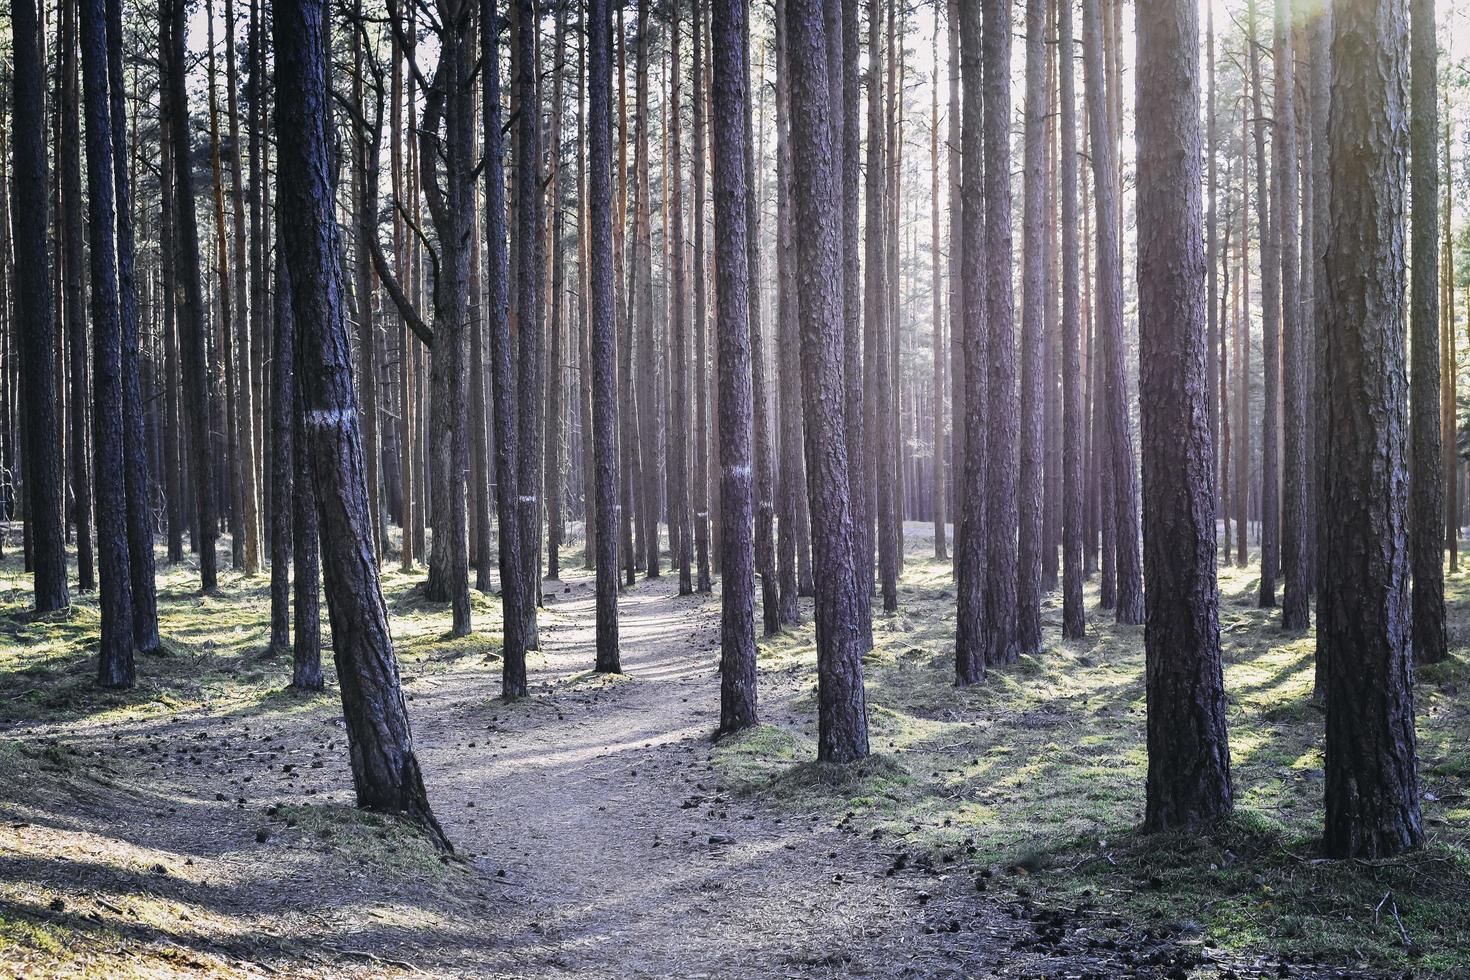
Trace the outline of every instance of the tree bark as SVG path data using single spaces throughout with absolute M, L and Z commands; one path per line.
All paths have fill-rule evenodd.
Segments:
M 1084 407 L 1080 351 L 1082 338 L 1078 302 L 1078 249 L 1077 192 L 1078 168 L 1074 49 L 1071 2 L 1060 0 L 1058 12 L 1061 153 L 1060 162 L 1062 294 L 1061 313 L 1063 348 L 1063 638 L 1083 639 L 1087 631 L 1083 594 L 1084 567 L 1083 544 L 1084 469 L 1083 452 Z
M 1137 16 L 1137 102 L 1140 358 L 1144 506 L 1151 517 L 1143 533 L 1148 595 L 1145 631 L 1148 769 L 1144 827 L 1149 830 L 1190 827 L 1229 813 L 1232 799 L 1219 633 L 1214 485 L 1207 380 L 1206 270 L 1201 205 L 1198 15 L 1194 0 L 1143 0 Z
M 1410 394 L 1410 560 L 1412 579 L 1412 634 L 1415 659 L 1421 663 L 1435 663 L 1448 656 L 1444 587 L 1445 465 L 1440 433 L 1439 290 L 1438 224 L 1439 195 L 1437 57 L 1434 0 L 1413 0 L 1409 5 L 1411 23 L 1411 171 Z
M 867 718 L 861 659 L 866 647 L 860 624 L 847 476 L 849 471 L 843 417 L 842 308 L 835 268 L 841 257 L 841 236 L 833 201 L 838 193 L 838 155 L 833 146 L 826 44 L 820 0 L 786 0 L 785 20 L 790 74 L 792 166 L 803 400 L 807 424 L 806 441 L 814 564 L 824 572 L 814 579 L 816 594 L 819 723 L 818 759 L 830 762 L 850 762 L 868 755 Z
M 593 422 L 596 461 L 595 478 L 595 504 L 597 508 L 596 615 L 596 669 L 601 672 L 619 673 L 617 527 L 618 465 L 617 405 L 615 366 L 616 328 L 612 232 L 611 131 L 611 23 L 609 0 L 589 0 L 588 109 L 590 264 Z M 483 10 L 492 0 L 482 0 Z
M 969 686 L 983 680 L 987 664 L 988 607 L 985 599 L 988 541 L 986 522 L 988 496 L 973 489 L 986 486 L 987 432 L 984 424 L 987 391 L 985 298 L 987 279 L 983 261 L 985 213 L 982 196 L 982 48 L 980 12 L 974 4 L 960 3 L 958 27 L 963 85 L 962 153 L 963 157 L 961 275 L 964 285 L 963 362 L 964 389 L 964 492 L 957 492 L 957 549 L 956 685 Z
M 985 357 L 989 372 L 986 413 L 987 560 L 986 595 L 988 629 L 987 658 L 991 664 L 1013 663 L 1019 652 L 1017 640 L 1017 478 L 1018 401 L 1012 282 L 1012 231 L 1010 121 L 1011 4 L 1006 0 L 982 0 L 983 24 L 984 156 L 985 253 L 987 341 Z
M 745 0 L 714 0 L 711 19 L 714 218 L 719 389 L 721 493 L 721 733 L 736 731 L 756 725 L 756 659 L 753 604 L 754 578 L 751 355 L 749 323 L 746 155 L 748 68 L 744 25 L 748 15 Z
M 1308 607 L 1311 585 L 1307 570 L 1307 431 L 1305 422 L 1307 410 L 1305 358 L 1306 340 L 1301 318 L 1299 253 L 1300 229 L 1294 57 L 1291 47 L 1292 0 L 1276 0 L 1274 38 L 1276 75 L 1275 130 L 1273 148 L 1275 152 L 1277 224 L 1280 230 L 1282 351 L 1284 409 L 1283 428 L 1284 493 L 1281 536 L 1285 582 L 1281 624 L 1288 631 L 1305 631 L 1309 624 Z
M 93 354 L 93 454 L 95 478 L 101 633 L 99 647 L 98 684 L 104 687 L 131 687 L 134 681 L 134 635 L 132 617 L 131 561 L 128 534 L 122 363 L 122 327 L 118 301 L 113 166 L 126 164 L 113 158 L 107 62 L 106 14 L 103 0 L 82 0 L 79 11 L 88 203 L 88 241 L 90 265 Z
M 1114 619 L 1121 624 L 1136 624 L 1144 621 L 1144 599 L 1138 552 L 1140 520 L 1138 508 L 1137 478 L 1128 410 L 1127 380 L 1124 368 L 1123 311 L 1119 238 L 1118 173 L 1103 80 L 1103 58 L 1099 0 L 1083 0 L 1084 25 L 1083 36 L 1084 65 L 1091 130 L 1092 161 L 1097 205 L 1097 279 L 1099 356 L 1102 360 L 1102 389 L 1099 393 L 1105 407 L 1112 504 L 1117 589 Z
M 1318 631 L 1327 677 L 1324 850 L 1331 857 L 1383 858 L 1421 845 L 1424 839 L 1415 753 L 1407 513 L 1404 293 L 1404 187 L 1407 177 L 1409 56 L 1406 5 L 1399 0 L 1345 0 L 1334 5 L 1332 105 L 1330 111 L 1331 233 L 1327 246 L 1326 416 L 1324 453 L 1324 545 Z
M 403 814 L 423 825 L 432 840 L 445 851 L 451 849 L 429 806 L 413 744 L 370 538 L 372 534 L 343 297 L 341 245 L 334 213 L 329 124 L 332 117 L 326 72 L 330 48 L 327 5 L 319 0 L 284 0 L 274 10 L 277 91 L 294 95 L 278 101 L 280 205 L 294 220 L 282 222 L 283 262 L 290 264 L 292 308 L 299 370 L 303 427 L 320 520 L 326 591 L 358 806 Z
M 181 352 L 184 398 L 183 412 L 189 419 L 189 452 L 195 487 L 201 582 L 206 595 L 217 591 L 217 564 L 216 543 L 218 532 L 214 492 L 214 456 L 210 433 L 211 403 L 207 366 L 204 305 L 200 269 L 200 254 L 186 90 L 186 25 L 184 0 L 162 0 L 161 18 L 168 26 L 163 69 L 168 121 L 173 152 L 174 212 L 176 220 L 174 231 L 176 318 Z
M 1038 653 L 1042 647 L 1041 621 L 1044 467 L 1044 391 L 1043 387 L 1045 213 L 1044 174 L 1047 103 L 1044 36 L 1045 0 L 1027 0 L 1025 17 L 1026 43 L 1023 173 L 1023 288 L 1019 418 L 1020 468 L 1017 479 L 1018 518 L 1015 643 L 1018 654 Z

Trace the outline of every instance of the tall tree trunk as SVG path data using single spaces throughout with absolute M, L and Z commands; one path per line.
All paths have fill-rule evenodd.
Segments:
M 1075 83 L 1075 66 L 1071 3 L 1063 0 L 1057 5 L 1059 60 L 1061 148 L 1060 152 L 1062 295 L 1061 316 L 1063 347 L 1063 490 L 1065 499 L 1063 513 L 1063 636 L 1067 639 L 1085 638 L 1083 527 L 1084 458 L 1083 449 L 1084 406 L 1080 352 L 1082 335 L 1078 306 L 1078 238 L 1077 205 L 1078 153 Z
M 892 466 L 896 452 L 890 418 L 893 380 L 889 373 L 888 342 L 888 261 L 885 239 L 888 233 L 884 193 L 883 93 L 879 74 L 882 0 L 869 0 L 869 68 L 867 76 L 868 128 L 865 196 L 864 329 L 865 372 L 872 380 L 872 398 L 866 404 L 863 465 L 851 469 L 869 483 L 875 508 L 856 523 L 855 541 L 863 543 L 875 523 L 880 578 L 885 612 L 896 611 L 898 557 L 896 532 L 890 521 L 895 477 Z M 871 591 L 871 550 L 858 549 L 858 585 L 861 596 Z
M 774 466 L 768 384 L 768 363 L 761 308 L 760 231 L 761 194 L 759 176 L 755 161 L 755 147 L 764 143 L 764 115 L 761 121 L 761 143 L 757 144 L 753 116 L 753 103 L 759 98 L 747 91 L 744 124 L 745 171 L 749 195 L 746 208 L 747 296 L 752 386 L 754 451 L 756 476 L 755 562 L 761 585 L 764 635 L 773 635 L 780 631 L 780 611 L 774 535 Z M 748 55 L 750 28 L 749 9 L 743 9 L 742 44 Z M 756 82 L 756 92 L 763 90 L 765 62 L 763 54 Z M 698 51 L 698 36 L 696 32 L 696 55 Z M 696 13 L 696 31 L 700 19 Z
M 778 346 L 784 355 L 776 360 L 779 372 L 778 409 L 780 424 L 781 484 L 778 493 L 778 577 L 780 589 L 780 621 L 791 625 L 801 620 L 798 598 L 800 592 L 802 557 L 811 544 L 805 517 L 807 486 L 802 447 L 805 422 L 802 413 L 801 378 L 802 366 L 798 355 L 800 341 L 793 219 L 790 85 L 791 69 L 785 30 L 776 32 L 777 68 L 777 180 Z M 785 0 L 777 0 L 776 20 L 780 25 L 786 22 Z
M 966 341 L 966 289 L 963 258 L 963 218 L 965 203 L 963 183 L 961 87 L 961 26 L 959 0 L 948 0 L 946 12 L 948 56 L 948 153 L 949 249 L 948 272 L 950 387 L 950 472 L 952 476 L 951 508 L 955 527 L 955 564 L 958 569 L 960 525 L 963 519 L 963 494 L 969 485 L 964 448 L 967 427 L 966 388 L 968 380 L 964 359 Z
M 447 851 L 450 847 L 431 811 L 416 758 L 375 563 L 367 559 L 372 535 L 341 279 L 340 244 L 333 207 L 334 197 L 330 164 L 329 32 L 326 3 L 315 0 L 288 0 L 273 11 L 277 91 L 294 95 L 278 101 L 280 205 L 294 220 L 283 222 L 284 262 L 290 264 L 292 305 L 305 435 L 320 521 L 327 601 L 358 804 L 362 808 L 403 813 L 424 826 L 433 841 Z
M 534 601 L 534 585 L 524 573 L 523 548 L 528 544 L 519 497 L 520 422 L 518 393 L 508 313 L 509 289 L 505 164 L 500 85 L 499 18 L 494 0 L 480 0 L 480 52 L 483 75 L 482 98 L 485 186 L 485 228 L 487 237 L 489 333 L 493 394 L 495 477 L 503 619 L 502 695 L 509 700 L 527 694 L 525 655 L 528 639 L 527 611 Z
M 1023 281 L 1020 408 L 1020 466 L 1017 485 L 1018 517 L 1015 645 L 1018 653 L 1031 654 L 1041 650 L 1042 537 L 1044 477 L 1044 301 L 1045 203 L 1044 186 L 1046 93 L 1044 27 L 1046 0 L 1026 0 L 1026 44 L 1023 173 Z
M 369 186 L 368 170 L 377 171 L 380 135 L 381 103 L 371 117 L 364 96 L 362 30 L 352 29 L 352 54 L 353 62 L 352 95 L 359 121 L 353 146 L 353 204 L 356 239 L 354 250 L 354 289 L 357 309 L 358 359 L 357 381 L 363 408 L 362 417 L 369 509 L 373 530 L 371 544 L 375 561 L 381 562 L 382 526 L 380 482 L 381 474 L 378 428 L 378 359 L 374 308 L 375 281 L 369 255 L 369 238 L 377 234 L 378 204 L 375 177 Z M 355 18 L 361 19 L 361 0 L 357 0 Z
M 78 71 L 78 2 L 62 2 L 58 11 L 60 19 L 59 139 L 57 157 L 60 212 L 58 219 L 62 314 L 65 327 L 70 408 L 66 415 L 70 435 L 69 454 L 73 519 L 75 523 L 79 593 L 97 589 L 96 564 L 93 541 L 94 498 L 90 470 L 92 456 L 88 436 L 88 401 L 91 394 L 84 263 L 83 200 L 81 190 L 81 114 Z
M 242 512 L 238 521 L 244 532 L 244 570 L 247 575 L 259 574 L 260 567 L 260 512 L 255 450 L 255 420 L 248 301 L 249 274 L 246 254 L 247 236 L 238 104 L 238 72 L 236 55 L 234 1 L 225 0 L 226 104 L 230 143 L 230 196 L 233 220 L 230 262 L 232 267 L 232 321 L 229 326 L 235 342 L 236 386 L 236 436 Z M 375 431 L 375 421 L 370 421 L 367 432 L 370 462 L 377 458 L 372 436 Z M 370 489 L 376 491 L 376 473 L 370 473 Z M 368 401 L 370 415 L 375 413 L 375 400 Z M 366 377 L 376 378 L 370 370 Z
M 867 716 L 861 660 L 866 644 L 859 617 L 847 475 L 849 471 L 844 427 L 841 332 L 844 324 L 835 266 L 841 259 L 841 234 L 833 204 L 838 192 L 838 154 L 833 146 L 829 81 L 821 0 L 786 0 L 794 216 L 803 398 L 807 424 L 806 450 L 814 564 L 824 572 L 815 578 L 818 647 L 819 761 L 848 762 L 868 756 Z
M 947 358 L 943 351 L 945 333 L 943 317 L 943 277 L 941 261 L 940 182 L 939 148 L 940 144 L 939 111 L 939 87 L 936 74 L 932 88 L 931 120 L 931 245 L 930 258 L 931 262 L 933 379 L 932 403 L 933 479 L 931 485 L 930 506 L 933 513 L 935 559 L 943 561 L 949 560 L 947 537 L 946 421 L 945 416 Z M 938 18 L 937 10 L 932 59 L 937 69 L 939 64 L 938 47 Z
M 99 645 L 98 684 L 104 687 L 131 687 L 134 681 L 131 563 L 127 523 L 126 450 L 123 410 L 122 327 L 119 308 L 115 229 L 113 166 L 127 163 L 113 159 L 107 60 L 106 16 L 103 0 L 83 0 L 79 10 L 88 202 L 88 243 L 90 264 L 93 359 L 93 454 L 95 477 L 101 634 Z
M 1410 562 L 1412 578 L 1412 635 L 1414 656 L 1419 663 L 1435 663 L 1448 656 L 1444 591 L 1444 465 L 1439 416 L 1440 410 L 1438 216 L 1439 204 L 1437 54 L 1434 0 L 1414 0 L 1409 4 L 1411 23 L 1411 172 L 1410 393 Z
M 1281 230 L 1272 209 L 1272 201 L 1280 197 L 1281 177 L 1278 166 L 1268 169 L 1265 146 L 1265 135 L 1268 122 L 1262 91 L 1256 0 L 1250 0 L 1247 12 L 1251 100 L 1255 117 L 1254 130 L 1256 166 L 1256 207 L 1261 234 L 1260 259 L 1261 272 L 1263 391 L 1261 483 L 1259 500 L 1260 514 L 1261 569 L 1258 601 L 1261 608 L 1276 606 L 1276 577 L 1280 561 L 1279 416 L 1278 408 L 1281 311 Z
M 692 524 L 689 514 L 689 365 L 684 224 L 683 219 L 683 169 L 681 115 L 681 34 L 679 4 L 671 5 L 669 115 L 669 216 L 670 228 L 669 309 L 671 409 L 667 416 L 670 425 L 667 452 L 671 562 L 678 571 L 680 595 L 693 593 L 691 569 Z
M 956 685 L 969 686 L 984 679 L 987 663 L 988 608 L 984 597 L 988 572 L 987 495 L 974 490 L 985 485 L 987 464 L 985 416 L 987 387 L 985 298 L 987 282 L 983 260 L 985 212 L 982 205 L 982 109 L 984 102 L 981 73 L 982 47 L 980 12 L 975 5 L 961 2 L 958 21 L 963 85 L 962 153 L 963 161 L 961 275 L 964 285 L 964 482 L 965 492 L 957 493 L 956 570 L 957 585 L 956 644 Z
M 561 465 L 565 454 L 564 393 L 565 265 L 564 246 L 564 213 L 560 204 L 564 81 L 566 55 L 565 44 L 567 7 L 559 4 L 556 13 L 551 123 L 549 131 L 549 174 L 547 182 L 547 206 L 551 209 L 546 222 L 550 232 L 550 292 L 547 315 L 548 356 L 544 420 L 545 434 L 545 454 L 547 579 L 560 579 L 560 549 L 565 537 L 565 482 Z
M 987 347 L 985 356 L 989 370 L 987 416 L 987 529 L 988 533 L 986 593 L 988 628 L 987 657 L 991 663 L 1011 663 L 1017 657 L 1017 448 L 1018 412 L 1012 283 L 1010 97 L 1011 5 L 1003 0 L 981 0 L 984 19 L 982 63 L 984 94 L 984 178 Z
M 1084 0 L 1084 67 L 1087 79 L 1087 95 L 1092 125 L 1092 156 L 1097 205 L 1097 260 L 1099 353 L 1103 363 L 1103 384 L 1099 393 L 1106 406 L 1117 584 L 1115 618 L 1119 624 L 1137 624 L 1144 620 L 1144 598 L 1138 549 L 1140 523 L 1135 462 L 1129 421 L 1127 383 L 1125 371 L 1117 192 L 1118 175 L 1113 143 L 1108 137 L 1110 123 L 1104 104 L 1101 41 L 1096 0 Z
M 1193 826 L 1228 813 L 1233 806 L 1219 634 L 1212 448 L 1207 397 L 1206 271 L 1201 206 L 1198 16 L 1194 0 L 1144 0 L 1137 17 L 1137 102 L 1140 354 L 1144 505 L 1151 518 L 1143 534 L 1148 596 L 1145 634 L 1148 772 L 1144 827 L 1150 831 Z
M 540 591 L 540 526 L 543 504 L 544 402 L 544 291 L 541 273 L 544 267 L 541 122 L 540 117 L 541 93 L 538 37 L 539 27 L 534 0 L 514 0 L 516 14 L 512 31 L 518 55 L 515 77 L 517 113 L 515 232 L 514 248 L 520 257 L 514 275 L 518 292 L 514 307 L 517 319 L 518 388 L 526 402 L 519 416 L 519 459 L 518 490 L 521 556 L 526 582 L 522 608 L 524 633 L 528 649 L 539 649 L 538 607 Z
M 1404 292 L 1404 213 L 1409 125 L 1402 96 L 1408 89 L 1409 54 L 1406 6 L 1398 0 L 1343 0 L 1333 9 L 1333 80 L 1329 127 L 1331 170 L 1331 236 L 1327 244 L 1326 417 L 1324 455 L 1324 544 L 1318 632 L 1327 675 L 1324 850 L 1331 857 L 1383 858 L 1423 844 L 1415 750 L 1407 518 Z
M 714 0 L 711 27 L 714 220 L 719 387 L 722 555 L 721 624 L 721 733 L 752 727 L 756 722 L 756 658 L 753 605 L 754 581 L 751 353 L 749 325 L 746 158 L 748 78 L 745 0 Z
M 1241 98 L 1241 229 L 1239 290 L 1240 312 L 1235 329 L 1235 372 L 1237 383 L 1238 436 L 1235 484 L 1237 539 L 1236 557 L 1237 567 L 1245 567 L 1248 562 L 1249 498 L 1251 455 L 1250 403 L 1249 396 L 1250 362 L 1250 199 L 1249 100 Z
M 207 368 L 205 311 L 202 290 L 199 241 L 186 90 L 187 61 L 185 55 L 187 36 L 184 0 L 162 0 L 161 18 L 167 26 L 164 66 L 167 123 L 174 152 L 172 156 L 176 224 L 174 230 L 176 318 L 181 354 L 184 395 L 183 413 L 189 420 L 189 458 L 196 485 L 196 522 L 198 527 L 201 583 L 205 595 L 217 591 L 217 564 L 216 543 L 218 531 L 214 493 L 214 453 L 210 434 L 211 402 Z
M 653 315 L 651 216 L 649 171 L 651 107 L 649 101 L 649 0 L 637 0 L 635 64 L 634 262 L 637 279 L 630 300 L 634 308 L 637 404 L 640 482 L 637 504 L 643 523 L 642 547 L 646 577 L 655 578 L 661 575 L 658 524 L 659 445 L 657 355 Z
M 140 334 L 136 276 L 126 98 L 122 65 L 122 17 L 120 0 L 106 0 L 105 9 L 114 194 L 116 205 L 118 295 L 121 338 L 121 373 L 125 471 L 134 647 L 142 653 L 155 653 L 160 649 L 155 582 L 152 484 L 139 363 Z
M 596 460 L 595 479 L 595 505 L 597 509 L 596 614 L 596 669 L 601 672 L 619 673 L 617 534 L 615 528 L 618 488 L 618 451 L 616 381 L 614 375 L 616 332 L 612 220 L 611 145 L 611 21 L 609 0 L 589 0 L 588 78 L 590 263 L 591 315 L 593 422 Z M 492 0 L 482 0 L 482 11 L 488 8 Z
M 1297 162 L 1294 58 L 1290 42 L 1292 17 L 1291 0 L 1276 0 L 1273 39 L 1275 54 L 1275 170 L 1277 225 L 1280 230 L 1283 393 L 1284 500 L 1280 532 L 1285 582 L 1281 624 L 1285 630 L 1305 631 L 1309 624 L 1308 608 L 1311 585 L 1307 572 L 1306 477 L 1307 451 L 1305 368 L 1305 332 L 1301 321 L 1299 254 L 1300 219 Z
M 294 360 L 294 334 L 290 311 L 289 272 L 285 262 L 276 263 L 271 360 L 271 466 L 270 479 L 274 494 L 270 525 L 271 603 L 269 651 L 282 654 L 291 646 L 290 623 L 290 584 L 293 549 L 292 520 L 298 488 L 294 487 L 293 422 L 296 391 Z M 282 249 L 277 224 L 277 255 Z
M 701 37 L 703 20 L 700 3 L 696 0 L 694 7 L 692 97 L 693 140 L 692 155 L 693 193 L 692 233 L 693 241 L 693 312 L 695 413 L 694 420 L 695 431 L 691 483 L 693 517 L 692 522 L 696 567 L 695 589 L 700 592 L 711 592 L 709 544 L 709 393 L 706 327 L 708 316 L 705 233 L 706 158 L 707 142 L 705 117 L 706 101 L 704 70 L 705 45 Z

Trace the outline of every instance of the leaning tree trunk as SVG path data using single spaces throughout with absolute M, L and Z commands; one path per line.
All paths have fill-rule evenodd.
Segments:
M 1326 671 L 1325 850 L 1330 857 L 1381 858 L 1420 846 L 1424 839 L 1416 762 L 1408 580 L 1404 298 L 1404 201 L 1409 128 L 1403 97 L 1408 88 L 1408 33 L 1403 0 L 1340 0 L 1333 8 L 1334 75 L 1329 127 L 1331 232 L 1327 243 L 1326 406 L 1323 453 L 1324 526 L 1318 634 Z
M 413 744 L 371 541 L 371 524 L 344 303 L 339 233 L 335 216 L 331 164 L 331 101 L 327 83 L 330 36 L 327 5 L 319 0 L 288 0 L 273 11 L 277 91 L 293 95 L 277 101 L 280 205 L 293 219 L 283 223 L 284 255 L 292 274 L 291 291 L 304 435 L 319 512 L 327 600 L 358 804 L 366 809 L 403 813 L 422 824 L 438 847 L 450 847 L 429 806 Z
M 1213 455 L 1209 428 L 1204 238 L 1202 226 L 1198 27 L 1197 5 L 1191 0 L 1144 0 L 1138 11 L 1137 115 L 1140 338 L 1140 388 L 1144 505 L 1150 519 L 1143 533 L 1148 605 L 1145 633 L 1148 771 L 1144 827 L 1151 830 L 1193 826 L 1230 812 L 1232 797 L 1219 633 Z

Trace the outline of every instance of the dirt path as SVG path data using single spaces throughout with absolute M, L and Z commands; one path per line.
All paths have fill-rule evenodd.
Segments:
M 884 876 L 889 859 L 814 816 L 784 815 L 724 796 L 708 762 L 718 711 L 718 603 L 703 597 L 679 597 L 673 578 L 641 583 L 621 600 L 623 666 L 629 677 L 607 685 L 584 675 L 593 645 L 591 588 L 579 572 L 557 597 L 542 625 L 544 656 L 532 672 L 535 700 L 513 711 L 464 689 L 415 696 L 415 718 L 436 805 L 451 837 L 489 874 L 505 871 L 501 890 L 514 909 L 495 930 L 504 938 L 504 966 L 526 975 L 677 976 L 895 975 L 907 968 L 932 977 L 939 958 L 970 975 L 984 972 L 987 959 L 975 934 L 941 943 L 924 933 L 927 897 L 920 884 Z M 788 714 L 792 691 L 767 683 L 761 691 L 766 715 Z M 495 754 L 460 751 L 477 729 L 494 737 Z

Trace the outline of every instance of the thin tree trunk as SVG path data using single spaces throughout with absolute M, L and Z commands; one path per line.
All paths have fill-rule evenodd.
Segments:
M 1434 0 L 1414 0 L 1409 4 L 1411 23 L 1411 211 L 1410 354 L 1410 562 L 1412 578 L 1412 635 L 1414 658 L 1421 663 L 1435 663 L 1448 656 L 1444 587 L 1444 464 L 1439 415 L 1441 368 L 1439 359 L 1438 228 L 1439 214 L 1437 51 Z
M 957 548 L 956 685 L 969 686 L 984 679 L 987 663 L 988 608 L 986 602 L 987 496 L 973 489 L 986 486 L 987 453 L 984 420 L 988 379 L 985 356 L 987 338 L 985 312 L 986 278 L 983 257 L 985 212 L 982 207 L 982 47 L 980 13 L 974 4 L 960 3 L 958 23 L 963 83 L 963 206 L 961 275 L 964 285 L 964 384 L 965 394 L 964 485 L 968 491 L 957 494 Z
M 1283 390 L 1284 499 L 1281 532 L 1285 583 L 1281 624 L 1285 630 L 1305 631 L 1309 624 L 1308 602 L 1312 587 L 1307 572 L 1307 410 L 1305 357 L 1306 339 L 1301 316 L 1299 254 L 1300 217 L 1297 163 L 1294 55 L 1291 49 L 1292 0 L 1276 0 L 1274 43 L 1276 69 L 1275 148 L 1278 224 L 1280 229 Z M 1439 562 L 1438 532 L 1436 528 L 1435 561 Z
M 175 214 L 176 319 L 181 354 L 184 396 L 183 414 L 189 419 L 189 458 L 196 486 L 196 515 L 202 588 L 206 595 L 217 591 L 217 524 L 214 491 L 214 455 L 210 433 L 211 404 L 207 365 L 205 313 L 200 268 L 200 254 L 192 162 L 189 155 L 190 131 L 186 91 L 186 25 L 184 0 L 164 0 L 160 16 L 168 26 L 164 73 L 168 123 L 172 147 Z
M 595 455 L 595 505 L 597 509 L 596 612 L 596 669 L 601 672 L 619 673 L 617 536 L 615 531 L 618 488 L 618 452 L 616 382 L 614 375 L 616 330 L 612 219 L 611 136 L 611 21 L 609 0 L 589 0 L 588 78 L 589 246 L 589 277 L 592 321 L 590 327 Z M 482 0 L 482 11 L 489 7 L 492 0 Z
M 691 569 L 692 522 L 689 513 L 689 350 L 683 206 L 683 168 L 681 114 L 681 32 L 679 4 L 671 6 L 668 165 L 668 206 L 670 228 L 669 309 L 671 409 L 667 416 L 669 423 L 668 452 L 668 481 L 671 560 L 678 572 L 680 595 L 693 593 Z
M 1023 173 L 1023 280 L 1020 409 L 1020 465 L 1017 488 L 1019 522 L 1015 643 L 1018 653 L 1031 654 L 1042 649 L 1041 616 L 1044 468 L 1044 303 L 1045 201 L 1044 186 L 1046 93 L 1044 27 L 1046 0 L 1027 0 L 1025 17 L 1026 41 Z
M 1086 573 L 1083 554 L 1084 408 L 1080 351 L 1082 338 L 1078 304 L 1078 252 L 1077 192 L 1078 164 L 1074 47 L 1072 25 L 1072 3 L 1062 0 L 1057 5 L 1059 60 L 1061 149 L 1060 153 L 1061 217 L 1063 384 L 1063 638 L 1082 639 L 1086 634 L 1083 583 Z
M 1262 425 L 1262 464 L 1259 502 L 1261 555 L 1258 603 L 1263 608 L 1276 606 L 1276 577 L 1280 561 L 1279 482 L 1279 376 L 1281 309 L 1281 231 L 1272 211 L 1271 201 L 1280 196 L 1281 175 L 1278 168 L 1267 170 L 1265 136 L 1268 123 L 1263 100 L 1255 0 L 1250 0 L 1247 12 L 1251 100 L 1255 117 L 1254 128 L 1256 171 L 1256 206 L 1261 235 L 1260 257 L 1262 317 L 1262 354 L 1264 381 Z
M 714 0 L 711 27 L 714 220 L 719 384 L 722 555 L 721 636 L 721 733 L 736 731 L 756 725 L 756 658 L 753 605 L 754 579 L 751 354 L 749 334 L 746 164 L 748 78 L 745 0 Z
M 1105 409 L 1110 476 L 1109 488 L 1112 501 L 1117 584 L 1115 619 L 1119 624 L 1138 624 L 1144 620 L 1144 598 L 1138 549 L 1140 522 L 1135 465 L 1129 419 L 1124 353 L 1121 263 L 1118 229 L 1118 174 L 1105 99 L 1099 0 L 1084 0 L 1084 67 L 1092 136 L 1092 161 L 1096 191 L 1097 230 L 1098 334 L 1103 380 L 1100 393 Z

